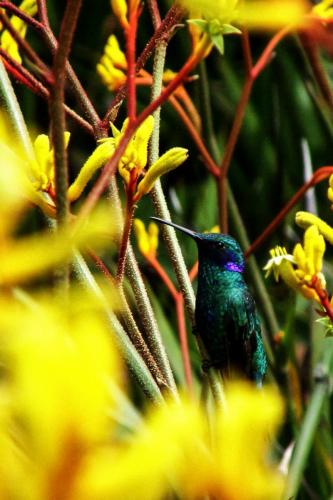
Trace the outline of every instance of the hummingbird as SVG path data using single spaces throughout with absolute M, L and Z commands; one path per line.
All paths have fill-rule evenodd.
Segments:
M 195 332 L 200 336 L 209 358 L 207 366 L 220 369 L 223 376 L 244 375 L 260 386 L 266 371 L 267 361 L 262 339 L 260 322 L 255 303 L 244 279 L 245 262 L 243 253 L 237 241 L 232 237 L 226 234 L 216 233 L 199 233 L 157 217 L 151 217 L 154 221 L 171 226 L 193 238 L 197 245 L 199 266 L 198 275 L 198 282 L 195 311 Z

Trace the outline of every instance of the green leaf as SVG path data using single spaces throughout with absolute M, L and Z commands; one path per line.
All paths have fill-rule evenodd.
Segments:
M 231 25 L 227 24 L 223 24 L 222 27 L 222 33 L 223 35 L 234 34 L 241 34 L 241 31 L 237 28 Z
M 222 56 L 224 53 L 224 42 L 223 35 L 219 34 L 213 34 L 215 35 L 211 35 L 211 40 L 213 44 L 217 49 Z

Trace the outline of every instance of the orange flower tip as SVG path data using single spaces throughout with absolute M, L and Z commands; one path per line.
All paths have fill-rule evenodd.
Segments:
M 276 333 L 275 334 L 273 338 L 274 338 L 274 343 L 278 345 L 280 345 L 283 341 L 285 337 L 285 332 L 282 330 L 281 330 Z

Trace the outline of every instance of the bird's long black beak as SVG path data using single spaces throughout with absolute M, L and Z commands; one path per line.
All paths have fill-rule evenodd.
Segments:
M 188 235 L 197 240 L 201 239 L 201 237 L 200 233 L 198 233 L 189 229 L 176 224 L 157 217 L 150 217 L 150 219 L 163 224 L 168 225 Z

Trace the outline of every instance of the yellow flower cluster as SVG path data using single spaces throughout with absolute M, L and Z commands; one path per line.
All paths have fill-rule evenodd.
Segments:
M 319 281 L 321 288 L 325 289 L 326 285 L 325 279 L 322 273 L 322 266 L 323 256 L 325 252 L 325 242 L 316 225 L 312 225 L 304 232 L 304 242 L 303 246 L 299 243 L 294 247 L 293 255 L 287 254 L 286 249 L 278 246 L 270 251 L 271 258 L 263 269 L 267 271 L 266 278 L 272 271 L 277 282 L 280 276 L 284 282 L 292 288 L 299 291 L 306 297 L 320 302 L 320 299 L 311 285 L 314 276 Z
M 127 61 L 124 52 L 120 48 L 118 41 L 115 35 L 110 35 L 104 48 L 104 52 L 99 62 L 96 67 L 97 71 L 106 87 L 111 91 L 115 91 L 121 87 L 126 81 Z
M 147 164 L 148 154 L 148 143 L 153 130 L 154 120 L 151 114 L 138 128 L 129 142 L 123 155 L 118 165 L 118 169 L 127 186 L 135 187 L 134 201 L 138 201 L 143 195 L 148 193 L 152 188 L 157 179 L 166 173 L 176 168 L 186 160 L 188 155 L 188 150 L 184 148 L 178 147 L 171 148 L 159 158 L 154 164 L 150 166 L 146 173 L 144 170 Z M 108 144 L 115 149 L 124 135 L 128 126 L 128 118 L 123 123 L 121 130 L 118 130 L 113 123 L 110 123 L 113 135 L 113 138 L 109 138 L 99 141 Z
M 5 29 L 1 35 L 0 42 L 1 48 L 5 50 L 13 59 L 19 63 L 21 63 L 21 57 L 19 53 L 17 42 L 13 38 L 10 33 Z M 27 27 L 26 23 L 21 19 L 16 16 L 12 16 L 10 20 L 13 27 L 23 39 L 26 35 Z M 19 7 L 24 13 L 34 16 L 37 12 L 37 7 L 36 0 L 23 0 Z
M 109 332 L 90 296 L 74 296 L 67 307 L 55 301 L 37 300 L 32 308 L 7 302 L 0 304 L 5 312 L 0 318 L 2 345 L 0 360 L 4 375 L 0 392 L 0 428 L 2 436 L 2 445 L 0 449 L 0 497 L 5 500 L 45 500 L 52 498 L 79 500 L 86 498 L 97 500 L 103 498 L 149 500 L 160 500 L 172 491 L 182 498 L 193 500 L 209 495 L 215 498 L 234 500 L 277 500 L 281 495 L 283 480 L 268 459 L 269 439 L 282 419 L 282 402 L 273 390 L 258 391 L 245 383 L 235 383 L 226 390 L 227 411 L 216 413 L 209 425 L 204 411 L 195 403 L 182 398 L 181 402 L 168 402 L 160 407 L 151 408 L 146 418 L 127 419 L 126 413 L 129 404 L 120 381 L 121 366 L 110 340 Z M 124 434 L 124 421 L 128 430 Z

